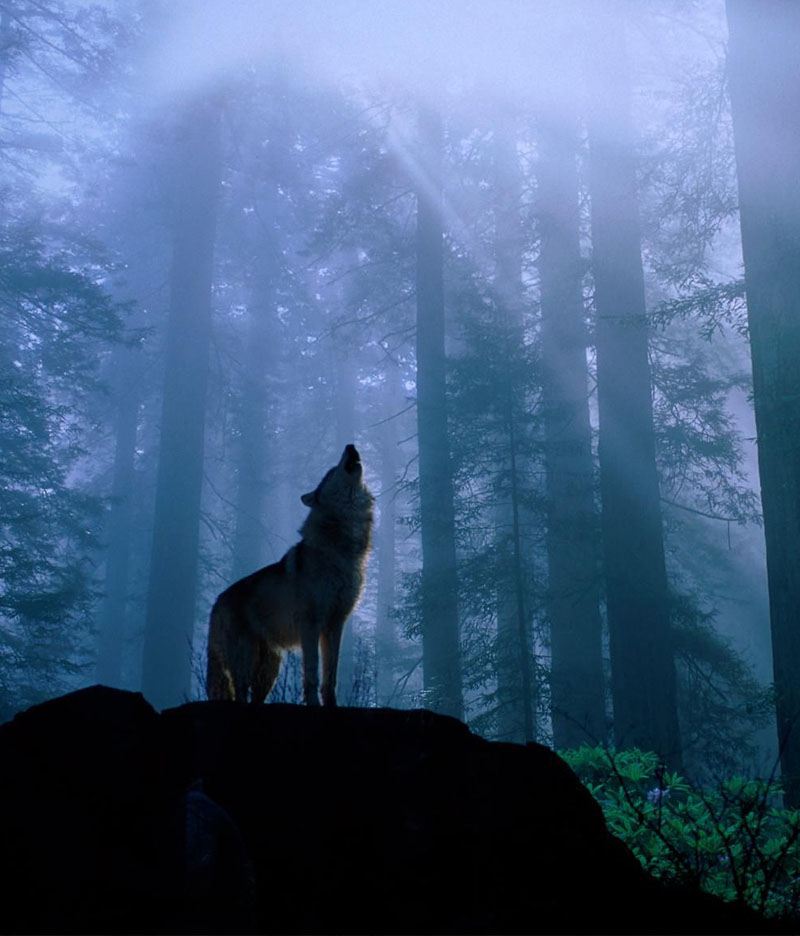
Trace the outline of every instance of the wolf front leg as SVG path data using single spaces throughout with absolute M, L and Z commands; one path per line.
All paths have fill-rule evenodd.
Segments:
M 322 631 L 321 638 L 322 664 L 322 684 L 321 688 L 323 705 L 332 707 L 337 705 L 336 692 L 338 665 L 341 641 L 345 620 L 337 618 Z
M 251 682 L 251 702 L 260 704 L 264 702 L 276 680 L 279 673 L 283 658 L 281 651 L 265 642 L 261 642 L 254 666 Z
M 230 673 L 226 667 L 220 651 L 209 642 L 207 660 L 206 687 L 207 696 L 209 700 L 230 700 L 234 698 L 234 691 Z
M 319 705 L 319 629 L 307 623 L 303 627 L 301 638 L 301 643 L 303 662 L 303 674 L 304 700 L 307 705 Z

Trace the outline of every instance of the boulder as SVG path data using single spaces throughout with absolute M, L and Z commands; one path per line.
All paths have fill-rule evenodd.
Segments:
M 745 910 L 693 891 L 668 888 L 650 878 L 627 848 L 607 831 L 599 806 L 565 763 L 546 747 L 484 741 L 454 719 L 422 711 L 233 704 L 225 702 L 192 703 L 157 714 L 140 695 L 96 686 L 35 706 L 0 728 L 0 826 L 2 830 L 3 932 L 28 933 L 746 933 L 771 931 L 766 922 Z

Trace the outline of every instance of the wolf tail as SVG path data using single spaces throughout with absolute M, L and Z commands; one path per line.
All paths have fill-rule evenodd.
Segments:
M 212 609 L 209 630 L 206 679 L 206 692 L 209 700 L 233 700 L 235 696 L 233 681 L 230 669 L 230 661 L 226 660 L 225 650 L 229 615 L 218 600 Z

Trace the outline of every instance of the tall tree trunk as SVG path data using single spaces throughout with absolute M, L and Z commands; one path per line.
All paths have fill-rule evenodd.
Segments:
M 160 446 L 142 675 L 143 691 L 152 704 L 161 707 L 178 704 L 190 696 L 203 460 L 205 405 L 207 379 L 215 225 L 221 170 L 219 108 L 203 101 L 189 108 L 181 127 L 173 251 Z
M 257 165 L 242 175 L 240 197 L 253 200 L 258 208 L 241 220 L 243 241 L 254 261 L 249 277 L 248 317 L 243 379 L 238 419 L 239 430 L 238 467 L 232 580 L 236 580 L 267 564 L 265 553 L 274 553 L 274 543 L 266 541 L 278 535 L 278 523 L 274 511 L 269 509 L 277 498 L 266 496 L 274 485 L 269 440 L 276 412 L 270 410 L 271 397 L 269 386 L 274 384 L 280 368 L 281 327 L 278 315 L 281 285 L 286 273 L 281 227 L 281 185 L 290 136 L 284 69 L 278 60 L 272 64 L 268 81 L 274 112 L 268 124 L 266 145 L 262 145 Z
M 603 678 L 600 588 L 599 521 L 595 507 L 592 446 L 588 399 L 587 342 L 582 296 L 577 167 L 577 120 L 542 120 L 538 134 L 538 209 L 541 243 L 539 262 L 542 317 L 541 348 L 544 375 L 543 400 L 547 502 L 548 603 L 552 657 L 551 684 L 553 743 L 557 750 L 606 740 L 607 730 Z
M 379 524 L 376 539 L 378 570 L 376 622 L 376 649 L 377 699 L 378 705 L 387 705 L 394 694 L 393 665 L 396 653 L 395 625 L 392 615 L 394 610 L 396 590 L 396 559 L 397 485 L 398 477 L 397 454 L 397 424 L 396 417 L 400 404 L 398 368 L 392 362 L 387 365 L 384 412 L 384 421 L 380 428 L 381 481 L 379 503 Z
M 638 746 L 656 751 L 671 767 L 680 765 L 680 744 L 658 477 L 656 468 L 648 337 L 630 109 L 630 94 L 621 6 L 596 11 L 602 29 L 593 56 L 590 80 L 593 91 L 589 105 L 590 174 L 593 262 L 597 324 L 596 334 L 603 553 L 611 658 L 614 731 L 617 747 Z
M 0 15 L 0 110 L 2 110 L 6 79 L 8 74 L 9 66 L 12 60 L 14 52 L 14 38 L 11 26 L 11 18 L 7 5 Z
M 334 347 L 336 366 L 335 412 L 336 422 L 336 459 L 338 459 L 345 446 L 355 442 L 357 376 L 353 359 L 347 356 L 346 349 L 342 344 L 338 344 Z M 343 632 L 340 650 L 338 676 L 339 697 L 344 704 L 355 705 L 367 701 L 359 696 L 359 688 L 356 684 L 356 644 L 352 616 Z
M 117 422 L 112 487 L 112 500 L 107 530 L 108 544 L 106 559 L 105 591 L 100 612 L 98 655 L 96 671 L 97 682 L 110 686 L 122 688 L 122 660 L 126 629 L 126 613 L 131 553 L 136 441 L 139 409 L 138 370 L 132 360 L 132 351 L 125 349 L 116 355 L 117 365 L 123 377 L 117 388 Z
M 519 704 L 517 708 L 521 710 L 523 741 L 536 740 L 536 694 L 531 663 L 532 650 L 528 624 L 527 600 L 522 549 L 522 509 L 520 487 L 520 463 L 518 431 L 513 395 L 514 389 L 510 381 L 508 385 L 509 394 L 506 407 L 509 456 L 508 464 L 510 485 L 509 516 L 510 522 L 510 564 L 512 593 L 514 597 L 513 612 L 514 636 L 516 640 L 516 657 L 520 683 Z
M 502 740 L 524 742 L 536 739 L 536 685 L 532 672 L 532 652 L 529 623 L 529 603 L 524 572 L 522 511 L 520 493 L 522 462 L 519 452 L 517 412 L 524 388 L 515 387 L 513 373 L 497 376 L 505 385 L 504 424 L 497 440 L 498 452 L 503 453 L 502 477 L 508 480 L 508 489 L 501 491 L 495 511 L 495 539 L 498 556 L 497 597 L 498 640 L 497 655 L 498 733 Z M 514 122 L 505 114 L 496 122 L 494 143 L 495 209 L 495 292 L 498 305 L 498 325 L 507 335 L 509 360 L 520 350 L 512 345 L 522 339 L 523 328 L 521 198 L 521 183 Z
M 800 565 L 800 6 L 791 0 L 728 0 L 729 72 L 738 177 L 741 226 L 751 351 L 761 497 L 764 520 L 777 717 L 782 773 L 789 803 L 796 809 L 800 802 Z
M 268 303 L 254 298 L 249 316 L 242 396 L 240 401 L 237 492 L 232 575 L 234 581 L 264 565 L 264 515 L 267 461 L 267 379 L 273 357 L 273 342 L 270 317 L 274 314 Z
M 446 382 L 441 161 L 443 140 L 441 118 L 435 112 L 423 110 L 420 116 L 421 177 L 417 193 L 416 274 L 417 321 L 416 336 L 417 378 L 417 407 L 422 558 L 422 584 L 423 683 L 429 708 L 459 718 L 463 716 L 452 468 L 450 459 L 446 399 Z

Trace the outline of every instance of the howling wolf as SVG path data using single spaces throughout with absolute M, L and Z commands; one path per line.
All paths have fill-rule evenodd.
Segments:
M 360 598 L 371 534 L 373 499 L 362 478 L 362 466 L 358 450 L 351 444 L 346 446 L 338 464 L 327 472 L 315 490 L 300 499 L 311 510 L 299 532 L 302 538 L 278 561 L 234 583 L 217 598 L 211 613 L 208 647 L 207 692 L 209 699 L 231 699 L 261 703 L 267 697 L 279 673 L 284 648 L 302 646 L 304 695 L 306 704 L 318 705 L 318 650 L 322 651 L 322 704 L 335 707 L 338 657 L 344 623 Z

